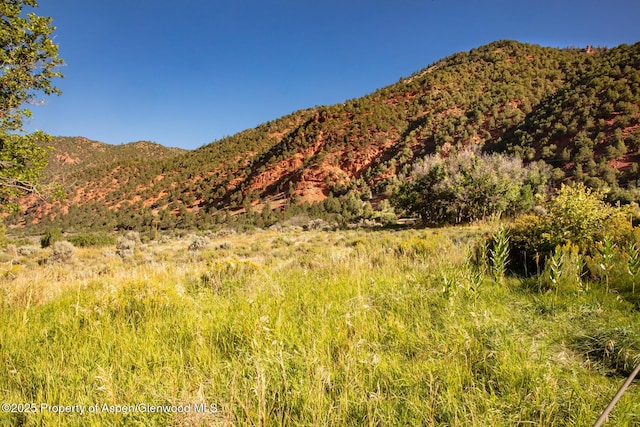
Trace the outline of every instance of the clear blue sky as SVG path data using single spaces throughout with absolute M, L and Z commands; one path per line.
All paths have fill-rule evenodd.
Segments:
M 65 78 L 56 82 L 63 95 L 46 98 L 44 105 L 32 108 L 33 117 L 25 128 L 43 130 L 55 136 L 82 136 L 112 144 L 144 140 L 191 149 L 292 112 L 317 105 L 330 105 L 370 93 L 455 52 L 465 51 L 496 40 L 509 39 L 555 47 L 610 46 L 640 42 L 640 0 L 555 0 L 238 0 L 39 0 L 38 14 L 52 16 L 56 27 L 55 41 L 59 44 Z

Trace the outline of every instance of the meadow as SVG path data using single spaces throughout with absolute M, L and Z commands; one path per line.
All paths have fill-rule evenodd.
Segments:
M 62 261 L 52 258 L 52 249 L 9 247 L 2 255 L 0 286 L 0 393 L 3 405 L 1 426 L 233 426 L 237 425 L 436 426 L 591 426 L 640 358 L 639 289 L 635 289 L 621 259 L 613 257 L 606 285 L 588 275 L 573 274 L 567 262 L 562 273 L 550 271 L 531 278 L 501 274 L 474 249 L 496 227 L 485 225 L 434 229 L 304 231 L 296 229 L 161 236 L 136 244 L 129 257 L 117 256 L 115 245 L 81 247 Z M 640 425 L 640 389 L 633 384 L 612 412 L 608 426 Z

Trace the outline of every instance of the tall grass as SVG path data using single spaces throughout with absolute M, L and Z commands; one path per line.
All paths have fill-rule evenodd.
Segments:
M 198 252 L 188 251 L 189 240 L 153 243 L 127 261 L 104 253 L 103 249 L 79 248 L 72 264 L 39 266 L 34 258 L 19 259 L 18 265 L 30 265 L 0 282 L 0 394 L 3 403 L 47 403 L 53 405 L 190 405 L 204 403 L 215 412 L 143 413 L 52 414 L 45 411 L 28 414 L 0 413 L 0 425 L 176 425 L 439 425 L 446 426 L 591 425 L 618 387 L 617 367 L 629 365 L 637 353 L 638 313 L 631 303 L 595 287 L 592 292 L 562 287 L 557 296 L 530 291 L 517 279 L 504 275 L 501 283 L 467 261 L 466 253 L 482 231 L 470 227 L 423 231 L 259 232 L 224 237 L 231 244 Z M 610 360 L 590 347 L 585 335 L 605 337 L 624 326 L 623 356 Z M 612 426 L 638 423 L 640 391 L 631 389 L 612 414 Z

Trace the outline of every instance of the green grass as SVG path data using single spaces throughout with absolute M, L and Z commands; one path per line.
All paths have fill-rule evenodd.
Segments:
M 500 285 L 488 273 L 480 275 L 465 261 L 469 246 L 482 231 L 470 227 L 422 231 L 257 232 L 223 237 L 232 244 L 221 248 L 213 241 L 207 250 L 188 252 L 189 239 L 150 244 L 126 262 L 95 248 L 78 249 L 75 262 L 63 265 L 37 265 L 37 257 L 19 259 L 15 272 L 0 281 L 0 394 L 3 403 L 42 403 L 53 405 L 190 405 L 190 413 L 133 413 L 55 414 L 45 411 L 29 414 L 0 413 L 0 425 L 140 425 L 284 425 L 591 426 L 624 380 L 624 371 L 640 355 L 638 306 L 630 292 L 606 293 L 602 283 L 543 291 L 507 275 Z M 624 426 L 640 424 L 640 391 L 633 385 L 613 411 L 608 425 Z M 203 402 L 217 412 L 199 413 L 192 408 Z M 611 279 L 612 289 L 621 282 Z

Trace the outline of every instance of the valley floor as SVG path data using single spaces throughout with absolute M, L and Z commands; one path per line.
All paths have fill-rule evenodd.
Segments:
M 188 250 L 194 236 L 163 238 L 138 245 L 131 258 L 121 259 L 112 247 L 78 248 L 70 262 L 48 262 L 50 249 L 6 255 L 0 282 L 0 394 L 3 402 L 0 425 L 121 425 L 134 426 L 284 425 L 591 426 L 640 358 L 640 327 L 639 300 L 622 279 L 611 281 L 609 294 L 601 285 L 577 278 L 574 284 L 542 292 L 534 280 L 511 277 L 495 281 L 489 269 L 470 263 L 471 249 L 486 230 L 475 226 L 431 230 L 261 231 L 240 234 L 210 233 L 202 250 Z M 635 383 L 613 410 L 608 426 L 640 425 L 640 390 Z

